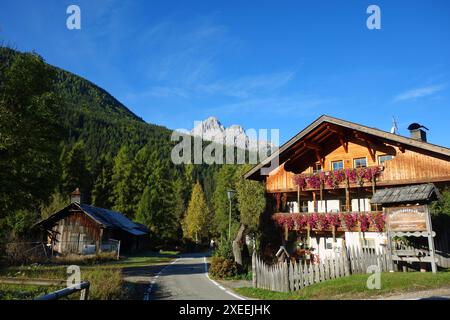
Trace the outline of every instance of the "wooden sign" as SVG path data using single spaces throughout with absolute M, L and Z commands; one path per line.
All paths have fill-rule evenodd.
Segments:
M 418 206 L 413 206 L 391 207 L 385 208 L 386 212 L 386 223 L 389 231 L 394 232 L 406 232 L 427 231 L 427 227 L 428 211 L 426 205 L 416 205 Z

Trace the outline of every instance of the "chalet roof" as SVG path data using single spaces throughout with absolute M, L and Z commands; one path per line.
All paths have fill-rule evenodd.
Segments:
M 272 161 L 278 157 L 280 166 L 284 162 L 292 164 L 288 171 L 294 167 L 293 163 L 298 163 L 301 146 L 312 149 L 316 148 L 326 140 L 334 136 L 334 140 L 339 141 L 342 137 L 352 140 L 371 139 L 379 143 L 384 143 L 396 146 L 441 158 L 450 161 L 450 149 L 445 147 L 399 135 L 390 133 L 376 128 L 369 127 L 344 120 L 325 115 L 324 114 L 284 144 L 275 152 L 255 166 L 243 176 L 248 179 L 262 180 L 263 176 L 259 173 L 261 169 L 269 166 Z M 332 143 L 325 144 L 331 147 Z
M 440 198 L 440 194 L 438 190 L 434 184 L 423 184 L 419 185 L 415 185 L 403 187 L 397 187 L 378 190 L 373 196 L 370 203 L 379 204 L 398 204 L 402 203 L 423 202 L 427 202 Z
M 67 213 L 71 209 L 80 210 L 92 218 L 96 222 L 105 228 L 120 229 L 129 233 L 137 236 L 144 235 L 149 233 L 149 229 L 143 225 L 132 221 L 121 213 L 114 211 L 102 208 L 92 206 L 85 204 L 71 203 L 70 205 L 52 215 L 46 219 L 41 221 L 37 225 L 44 226 L 59 220 L 63 214 Z

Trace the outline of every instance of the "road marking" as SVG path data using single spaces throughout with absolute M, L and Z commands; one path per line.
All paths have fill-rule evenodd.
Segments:
M 153 287 L 156 282 L 156 281 L 168 267 L 176 263 L 181 258 L 177 258 L 168 265 L 167 265 L 156 274 L 152 279 L 148 288 L 147 289 L 145 295 L 144 293 L 144 298 L 143 300 L 147 301 L 150 299 L 150 295 L 153 289 Z
M 206 277 L 215 285 L 228 294 L 238 299 L 243 300 L 248 300 L 228 290 L 222 286 L 214 280 L 209 277 L 208 271 L 208 267 L 207 263 L 206 256 L 204 256 L 204 260 L 205 272 Z

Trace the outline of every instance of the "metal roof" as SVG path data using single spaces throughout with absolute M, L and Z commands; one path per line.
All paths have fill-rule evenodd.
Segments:
M 90 216 L 99 223 L 106 227 L 113 228 L 118 228 L 128 232 L 134 235 L 144 235 L 150 232 L 149 231 L 148 228 L 140 224 L 135 223 L 122 214 L 118 212 L 102 208 L 100 208 L 84 204 L 77 204 L 80 208 L 83 211 Z
M 44 226 L 53 223 L 61 218 L 61 215 L 65 215 L 72 210 L 80 210 L 86 214 L 103 227 L 105 228 L 120 229 L 134 235 L 138 236 L 148 234 L 150 231 L 145 225 L 131 221 L 129 218 L 118 212 L 85 204 L 71 203 L 66 207 L 55 213 L 49 217 L 35 224 L 34 226 Z
M 440 198 L 440 194 L 438 190 L 434 184 L 424 184 L 420 185 L 415 185 L 403 187 L 399 187 L 383 189 L 376 191 L 371 200 L 371 203 L 378 204 L 387 204 L 404 203 L 419 202 L 435 200 L 436 198 Z

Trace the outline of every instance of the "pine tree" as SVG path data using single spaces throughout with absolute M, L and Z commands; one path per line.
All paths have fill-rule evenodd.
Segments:
M 209 211 L 208 209 L 203 191 L 199 182 L 197 182 L 193 187 L 191 197 L 185 217 L 184 222 L 183 230 L 185 238 L 189 238 L 194 240 L 198 243 L 204 237 L 208 235 L 210 223 L 208 219 L 209 215 Z
M 227 195 L 227 191 L 235 188 L 235 177 L 236 167 L 232 165 L 223 165 L 219 170 L 216 176 L 216 184 L 213 196 L 214 214 L 214 225 L 216 233 L 217 233 L 224 237 L 228 237 L 230 202 Z M 231 203 L 232 210 L 231 215 L 233 231 L 237 229 L 239 218 L 239 214 L 236 205 L 236 198 L 233 196 Z
M 133 199 L 134 195 L 132 185 L 132 164 L 130 152 L 127 146 L 122 146 L 114 160 L 111 182 L 112 186 L 112 196 L 110 200 L 113 204 L 113 209 L 120 212 L 133 219 L 135 214 L 134 210 Z
M 58 159 L 60 148 L 59 144 L 63 132 L 58 120 L 60 109 L 63 105 L 57 95 L 52 92 L 52 79 L 55 75 L 54 71 L 37 54 L 9 55 L 0 55 L 0 190 L 0 219 L 22 209 L 37 212 L 40 204 L 47 201 L 50 195 L 57 186 L 61 174 Z M 0 53 L 7 52 L 4 48 L 0 48 Z
M 66 155 L 62 163 L 62 174 L 63 192 L 68 194 L 77 188 L 79 188 L 85 197 L 85 201 L 89 201 L 92 184 L 92 176 L 88 166 L 89 166 L 89 161 L 87 156 L 84 142 L 81 140 L 75 143 L 70 151 Z
M 95 180 L 92 192 L 92 204 L 99 207 L 108 208 L 112 208 L 113 205 L 111 201 L 112 193 L 112 185 L 111 181 L 112 177 L 112 161 L 108 154 L 107 156 L 102 156 L 96 166 L 96 170 L 94 172 Z

